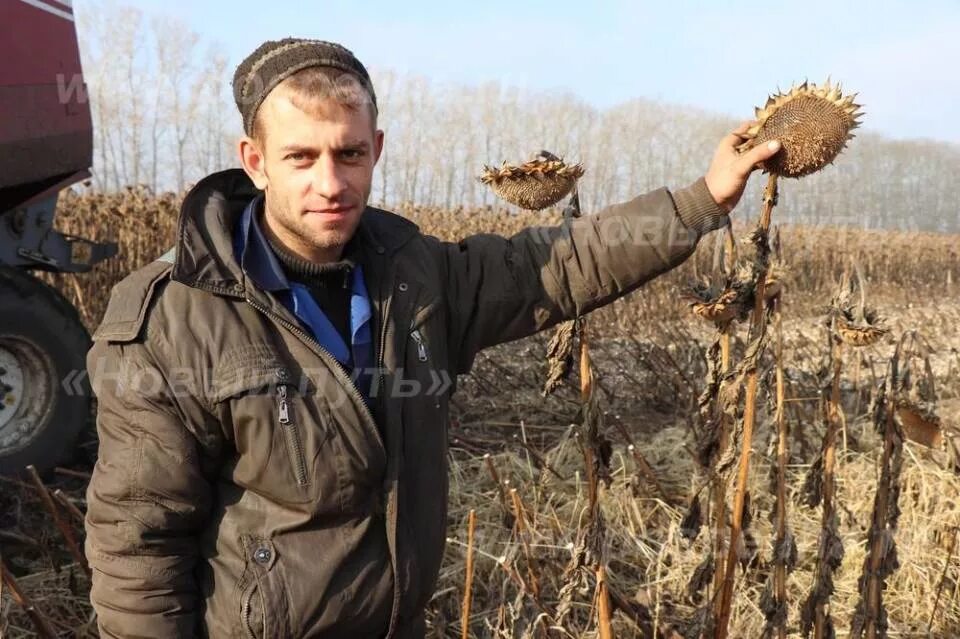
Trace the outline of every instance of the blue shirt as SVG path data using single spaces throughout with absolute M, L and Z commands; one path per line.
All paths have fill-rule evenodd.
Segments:
M 257 213 L 262 209 L 264 198 L 261 194 L 252 200 L 243 213 L 234 233 L 234 250 L 242 269 L 258 287 L 272 293 L 297 317 L 318 343 L 351 373 L 363 396 L 369 398 L 374 356 L 371 325 L 372 308 L 360 264 L 352 269 L 351 278 L 350 324 L 351 344 L 346 344 L 341 335 L 317 303 L 305 285 L 288 280 L 278 259 L 271 248 L 260 226 Z

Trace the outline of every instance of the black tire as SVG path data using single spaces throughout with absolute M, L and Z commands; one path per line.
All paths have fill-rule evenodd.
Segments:
M 6 362 L 14 362 L 14 367 L 0 376 L 0 474 L 18 474 L 31 464 L 41 472 L 51 469 L 71 456 L 77 437 L 88 423 L 92 396 L 85 371 L 86 354 L 91 344 L 90 337 L 74 307 L 56 290 L 28 274 L 13 268 L 0 266 L 0 357 Z

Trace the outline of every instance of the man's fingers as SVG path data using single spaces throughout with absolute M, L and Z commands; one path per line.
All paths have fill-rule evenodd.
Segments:
M 745 120 L 732 132 L 737 135 L 742 135 L 746 133 L 755 121 L 749 120 Z
M 748 120 L 743 122 L 734 130 L 724 138 L 722 142 L 724 146 L 730 147 L 734 147 L 743 142 L 745 134 L 753 123 L 753 121 Z
M 773 140 L 764 144 L 754 147 L 742 155 L 738 160 L 736 164 L 736 169 L 739 174 L 743 176 L 747 176 L 756 168 L 757 164 L 775 155 L 780 149 L 780 142 Z

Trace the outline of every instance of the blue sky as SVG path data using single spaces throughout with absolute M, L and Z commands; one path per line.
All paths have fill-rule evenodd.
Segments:
M 639 96 L 694 106 L 747 120 L 769 92 L 807 78 L 820 83 L 829 74 L 858 95 L 866 113 L 863 128 L 898 138 L 931 138 L 960 143 L 960 0 L 843 2 L 839 0 L 694 2 L 690 0 L 643 1 L 495 0 L 467 3 L 405 0 L 371 1 L 119 0 L 153 14 L 170 14 L 182 18 L 208 41 L 223 45 L 232 68 L 264 40 L 297 36 L 335 40 L 352 49 L 367 66 L 416 73 L 438 81 L 472 84 L 498 79 L 504 84 L 547 90 L 571 91 L 601 109 Z M 81 12 L 83 0 L 74 5 Z

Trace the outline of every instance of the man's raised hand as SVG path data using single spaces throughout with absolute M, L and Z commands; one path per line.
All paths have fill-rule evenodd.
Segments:
M 773 140 L 755 147 L 742 154 L 737 152 L 736 147 L 746 140 L 745 134 L 753 122 L 745 121 L 739 127 L 723 138 L 716 150 L 705 178 L 708 189 L 718 205 L 729 213 L 737 204 L 743 193 L 750 174 L 765 160 L 777 153 L 780 149 L 779 141 Z

